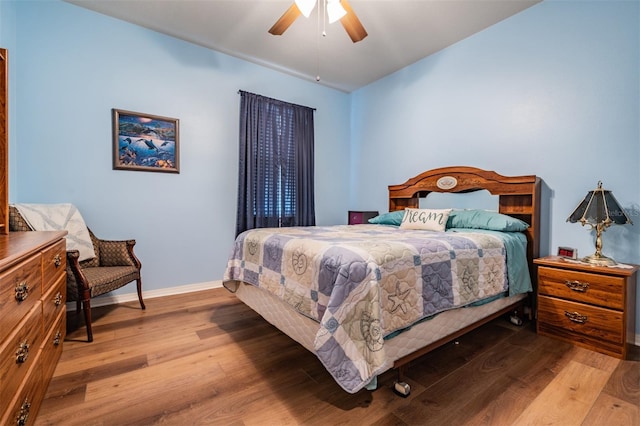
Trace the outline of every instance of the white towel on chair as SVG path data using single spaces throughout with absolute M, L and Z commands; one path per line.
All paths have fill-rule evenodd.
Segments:
M 66 238 L 67 246 L 67 250 L 79 250 L 79 261 L 94 258 L 95 253 L 88 229 L 79 211 L 73 204 L 64 203 L 62 204 L 13 204 L 25 220 L 35 231 L 41 231 L 64 230 L 68 231 Z

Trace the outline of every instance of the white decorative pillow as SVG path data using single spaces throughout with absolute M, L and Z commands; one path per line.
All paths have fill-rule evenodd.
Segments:
M 445 229 L 451 209 L 420 209 L 406 208 L 404 216 L 400 226 L 401 229 L 413 229 L 437 231 L 445 231 Z

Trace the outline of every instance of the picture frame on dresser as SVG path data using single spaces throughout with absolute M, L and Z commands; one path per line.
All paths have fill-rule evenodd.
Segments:
M 112 109 L 113 129 L 113 169 L 118 170 L 151 171 L 156 172 L 179 173 L 179 119 L 117 109 Z

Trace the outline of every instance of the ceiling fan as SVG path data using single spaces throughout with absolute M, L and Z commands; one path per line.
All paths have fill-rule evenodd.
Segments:
M 362 24 L 349 4 L 347 0 L 317 0 L 324 3 L 326 8 L 330 24 L 339 19 L 346 32 L 354 43 L 361 41 L 368 35 Z M 289 27 L 301 14 L 308 18 L 313 9 L 316 5 L 316 0 L 296 0 L 289 8 L 268 31 L 271 35 L 282 35 Z

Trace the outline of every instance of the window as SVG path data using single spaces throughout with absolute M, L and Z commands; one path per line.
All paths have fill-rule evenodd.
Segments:
M 240 145 L 238 207 L 236 229 L 237 234 L 249 229 L 264 227 L 297 226 L 310 226 L 315 224 L 313 175 L 314 143 L 313 109 L 241 91 L 240 120 Z

